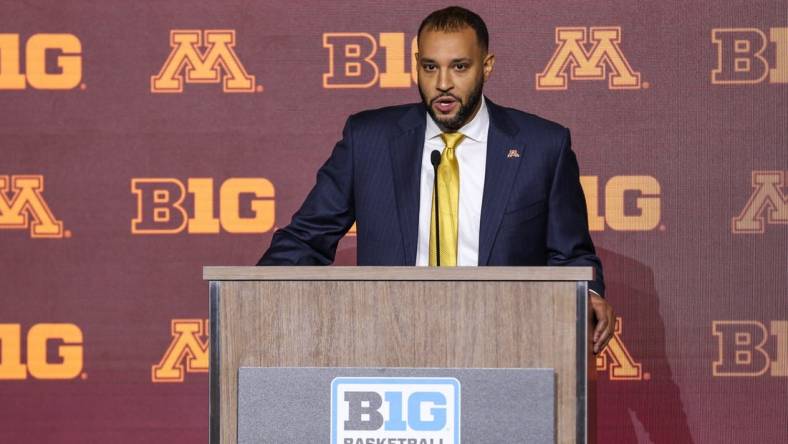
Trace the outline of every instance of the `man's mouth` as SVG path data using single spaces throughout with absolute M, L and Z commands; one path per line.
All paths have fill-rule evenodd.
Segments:
M 440 113 L 447 114 L 452 112 L 458 104 L 458 101 L 454 97 L 448 96 L 443 96 L 433 101 L 433 105 Z

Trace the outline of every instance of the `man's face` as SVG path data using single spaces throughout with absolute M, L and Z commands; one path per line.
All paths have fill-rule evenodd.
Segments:
M 416 61 L 418 68 L 418 81 L 421 97 L 431 116 L 443 132 L 455 132 L 474 117 L 479 108 L 483 85 L 492 71 L 495 56 L 485 53 L 479 44 L 475 31 L 468 26 L 456 32 L 430 31 L 423 31 L 418 41 L 419 51 L 416 55 Z

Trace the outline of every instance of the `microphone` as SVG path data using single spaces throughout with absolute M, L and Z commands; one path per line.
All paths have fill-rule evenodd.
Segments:
M 435 225 L 436 247 L 436 265 L 440 267 L 440 231 L 438 197 L 438 167 L 441 161 L 441 153 L 437 150 L 433 150 L 431 153 L 431 162 L 434 168 L 434 207 Z

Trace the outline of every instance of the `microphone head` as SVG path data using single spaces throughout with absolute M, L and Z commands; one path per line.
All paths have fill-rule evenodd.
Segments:
M 439 150 L 433 150 L 431 153 L 431 162 L 433 166 L 433 167 L 437 168 L 440 163 L 441 159 L 441 154 Z

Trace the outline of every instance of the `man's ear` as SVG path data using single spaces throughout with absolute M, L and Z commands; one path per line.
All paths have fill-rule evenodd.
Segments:
M 494 65 L 495 61 L 495 54 L 487 54 L 483 61 L 483 70 L 484 80 L 487 81 L 493 70 Z

